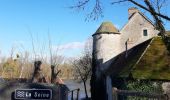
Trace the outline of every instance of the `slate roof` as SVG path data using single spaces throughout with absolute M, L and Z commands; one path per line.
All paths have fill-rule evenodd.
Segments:
M 103 22 L 97 30 L 93 35 L 98 34 L 104 33 L 107 34 L 120 34 L 118 30 L 112 23 L 113 22 Z
M 122 53 L 115 58 L 116 60 L 112 63 L 112 67 L 111 67 L 107 70 L 107 74 L 114 73 L 114 75 L 112 74 L 114 76 L 116 75 L 117 77 L 122 78 L 142 79 L 145 80 L 157 80 L 166 81 L 170 81 L 170 54 L 161 38 L 162 37 L 153 37 L 155 38 L 146 41 L 134 47 L 126 52 L 126 51 Z

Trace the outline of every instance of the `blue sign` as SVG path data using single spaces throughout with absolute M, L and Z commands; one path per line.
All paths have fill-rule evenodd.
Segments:
M 52 99 L 52 90 L 48 89 L 18 89 L 16 90 L 15 91 L 15 99 L 29 99 L 44 100 L 48 100 Z

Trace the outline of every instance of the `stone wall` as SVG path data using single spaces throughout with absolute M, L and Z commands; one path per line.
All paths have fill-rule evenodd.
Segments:
M 11 83 L 4 82 L 6 83 L 2 82 L 4 83 L 0 83 L 0 100 L 15 100 L 14 93 L 16 89 L 48 89 L 52 90 L 52 99 L 50 100 L 67 100 L 67 94 L 68 88 L 64 85 L 60 85 L 48 84 L 40 83 L 42 84 L 38 83 L 19 83 L 9 82 Z
M 157 35 L 158 31 L 156 30 L 155 29 L 153 25 L 140 14 L 138 13 L 137 13 L 132 16 L 134 17 L 130 19 L 128 23 L 124 26 L 120 32 L 121 34 L 121 47 L 122 45 L 121 50 L 124 51 L 125 51 L 125 43 L 127 40 L 128 46 L 127 46 L 128 48 L 129 49 L 149 39 Z M 143 30 L 147 30 L 148 34 L 148 36 L 143 36 Z
M 163 87 L 164 94 L 167 94 L 169 99 L 170 97 L 170 82 L 166 82 L 162 84 L 162 89 Z
M 100 35 L 95 35 L 93 38 L 93 51 L 95 59 L 98 59 L 96 60 L 101 61 L 101 62 L 97 64 L 102 64 L 98 66 L 102 67 L 101 66 L 103 67 L 101 68 L 107 68 L 109 65 L 110 64 L 104 65 L 103 64 L 113 58 L 120 53 L 121 49 L 120 51 L 120 34 L 98 34 Z

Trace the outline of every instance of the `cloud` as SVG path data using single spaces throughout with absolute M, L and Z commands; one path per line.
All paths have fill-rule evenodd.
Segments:
M 84 48 L 85 42 L 71 42 L 66 44 L 55 46 L 53 46 L 53 50 L 58 50 L 56 49 L 61 50 L 71 50 L 80 49 Z
M 61 55 L 63 55 L 67 57 L 72 57 L 80 54 L 80 53 L 84 47 L 85 43 L 86 42 L 69 42 L 71 43 L 67 43 L 65 44 L 52 46 L 52 51 Z

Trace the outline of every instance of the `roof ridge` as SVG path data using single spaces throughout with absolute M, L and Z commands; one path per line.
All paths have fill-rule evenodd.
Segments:
M 148 21 L 155 27 L 155 26 L 151 20 L 146 16 L 145 15 L 145 14 L 141 12 L 137 12 L 141 15 Z
M 133 65 L 132 69 L 133 71 L 133 69 L 139 62 L 146 52 L 150 46 L 151 42 L 152 43 L 154 39 L 154 36 L 148 45 L 139 58 L 135 64 Z
M 132 20 L 134 16 L 138 13 L 150 23 L 155 27 L 154 23 L 146 16 L 144 16 L 146 15 L 141 12 L 140 11 L 133 13 L 133 14 L 130 18 L 123 26 L 120 30 L 121 32 L 125 26 Z

